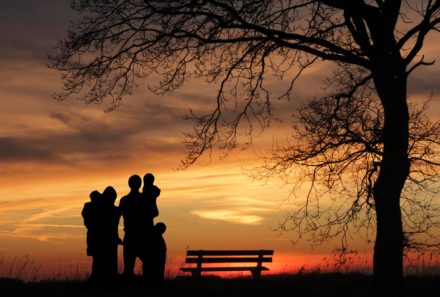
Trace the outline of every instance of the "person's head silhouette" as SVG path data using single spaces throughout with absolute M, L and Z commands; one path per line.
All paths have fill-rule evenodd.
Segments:
M 149 173 L 145 174 L 143 178 L 144 184 L 144 186 L 151 185 L 153 185 L 155 178 L 153 174 Z
M 98 200 L 101 195 L 101 193 L 100 193 L 96 190 L 95 190 L 91 192 L 89 196 L 92 203 L 94 203 L 98 202 Z
M 128 184 L 131 190 L 134 191 L 138 191 L 140 188 L 142 183 L 142 179 L 137 175 L 133 175 L 129 178 L 128 183 Z
M 155 224 L 155 228 L 159 234 L 164 234 L 166 230 L 166 226 L 163 222 L 159 222 Z
M 109 204 L 114 204 L 115 201 L 117 197 L 117 193 L 115 189 L 111 186 L 109 186 L 104 190 L 103 194 L 104 200 Z

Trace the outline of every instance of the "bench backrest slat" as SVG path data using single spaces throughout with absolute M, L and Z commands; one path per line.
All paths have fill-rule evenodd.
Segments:
M 262 255 L 273 255 L 274 251 L 272 250 L 188 250 L 187 252 L 187 256 L 198 256 L 202 254 L 204 256 L 248 256 L 257 255 L 255 256 Z
M 199 262 L 206 263 L 247 263 L 266 262 L 272 262 L 272 258 L 265 258 L 267 257 L 261 258 L 254 258 L 256 257 L 248 258 L 227 257 L 209 257 L 205 258 L 201 258 L 203 259 L 195 258 L 186 258 L 186 263 L 201 263 Z

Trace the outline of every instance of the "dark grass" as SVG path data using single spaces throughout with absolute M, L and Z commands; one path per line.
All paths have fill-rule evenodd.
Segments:
M 208 297 L 217 296 L 245 296 L 262 297 L 293 296 L 297 297 L 308 296 L 324 296 L 331 297 L 354 296 L 358 297 L 367 296 L 374 296 L 371 276 L 355 273 L 311 273 L 306 274 L 263 276 L 260 281 L 245 277 L 235 278 L 205 277 L 199 280 L 188 277 L 181 277 L 165 281 L 164 285 L 159 288 L 154 288 L 144 285 L 140 279 L 129 284 L 121 281 L 108 283 L 103 286 L 91 285 L 84 281 L 66 280 L 56 280 L 32 282 L 24 282 L 20 280 L 7 278 L 0 279 L 0 295 L 4 297 L 38 296 L 51 297 L 100 297 L 117 297 L 142 297 L 146 296 L 150 297 L 161 296 L 165 297 L 196 296 Z M 440 295 L 440 276 L 415 276 L 404 278 L 403 296 L 431 297 Z

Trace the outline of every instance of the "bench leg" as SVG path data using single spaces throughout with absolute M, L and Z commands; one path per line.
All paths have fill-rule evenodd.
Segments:
M 261 270 L 259 269 L 254 269 L 252 270 L 251 271 L 251 272 L 254 278 L 256 279 L 260 279 L 261 275 Z
M 191 271 L 192 277 L 195 278 L 200 278 L 201 274 L 201 271 L 199 270 L 193 270 L 195 271 Z

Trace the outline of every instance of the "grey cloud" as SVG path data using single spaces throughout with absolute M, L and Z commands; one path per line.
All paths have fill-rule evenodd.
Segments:
M 434 66 L 422 68 L 418 69 L 409 79 L 408 90 L 411 95 L 424 95 L 428 97 L 432 92 L 435 96 L 440 94 L 440 84 L 439 80 L 440 76 L 440 67 L 434 65 Z
M 157 98 L 150 98 L 143 100 L 142 99 L 138 100 L 132 104 L 126 109 L 122 110 L 126 117 L 135 122 L 137 122 L 136 125 L 140 125 L 140 130 L 151 129 L 158 129 L 163 130 L 170 129 L 182 129 L 182 126 L 189 122 L 182 119 L 186 113 L 186 110 L 173 106 L 172 102 L 169 102 L 163 98 L 159 97 Z M 127 102 L 130 98 L 126 98 Z
M 128 97 L 124 99 L 125 104 L 117 110 L 107 113 L 102 117 L 97 117 L 81 112 L 87 110 L 88 106 L 77 108 L 70 108 L 62 112 L 54 112 L 50 113 L 50 117 L 59 121 L 73 130 L 77 131 L 83 138 L 98 141 L 105 141 L 109 139 L 116 140 L 122 140 L 140 134 L 150 133 L 159 134 L 173 134 L 177 132 L 179 135 L 185 125 L 191 125 L 188 121 L 183 121 L 183 113 L 179 108 L 174 107 L 164 100 L 160 98 L 146 99 Z
M 135 112 L 134 107 L 119 114 L 108 113 L 104 119 L 84 114 L 79 111 L 66 110 L 62 112 L 52 112 L 48 116 L 64 124 L 68 129 L 61 132 L 56 132 L 44 129 L 26 137 L 6 137 L 0 138 L 0 162 L 12 161 L 68 162 L 71 157 L 98 160 L 110 159 L 115 160 L 124 160 L 132 157 L 133 153 L 174 153 L 182 151 L 182 147 L 164 140 L 171 136 L 181 136 L 181 124 L 172 120 L 179 111 L 170 107 L 157 110 L 160 106 L 153 105 L 148 108 L 142 107 Z M 166 116 L 161 116 L 162 112 Z
M 69 7 L 69 0 L 41 0 L 37 1 L 31 0 L 22 0 L 18 1 L 0 1 L 0 34 L 2 37 L 2 46 L 0 49 L 0 60 L 2 60 L 2 64 L 10 64 L 16 61 L 29 60 L 46 60 L 46 53 L 56 44 L 57 38 L 62 38 L 66 33 L 70 20 L 74 18 L 75 14 Z
M 96 137 L 92 138 L 91 133 L 86 137 L 82 134 L 78 133 L 47 135 L 43 137 L 33 138 L 0 138 L 0 162 L 35 161 L 47 163 L 56 163 L 67 164 L 73 154 L 75 162 L 83 160 L 123 160 L 128 159 L 132 156 L 133 150 L 140 145 L 130 142 L 127 138 L 116 133 L 112 135 L 107 132 L 104 137 L 96 131 Z M 147 143 L 141 148 L 152 153 L 159 151 L 163 153 L 174 151 L 175 147 L 161 143 Z
M 74 113 L 69 115 L 66 113 L 55 112 L 50 114 L 51 118 L 58 120 L 73 130 L 74 132 L 64 135 L 58 136 L 61 138 L 66 138 L 63 142 L 71 143 L 70 138 L 74 141 L 81 140 L 87 142 L 89 141 L 95 144 L 108 144 L 109 141 L 120 141 L 127 137 L 129 130 L 119 127 L 115 127 L 99 121 L 91 117 L 84 116 L 79 113 Z
M 22 138 L 2 137 L 0 140 L 0 161 L 19 161 L 42 160 L 51 160 L 55 158 L 54 152 L 48 150 L 43 146 L 34 143 L 33 144 L 31 140 Z

